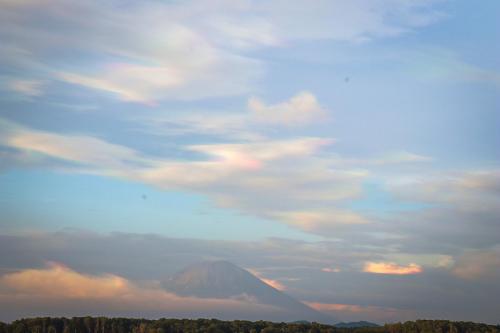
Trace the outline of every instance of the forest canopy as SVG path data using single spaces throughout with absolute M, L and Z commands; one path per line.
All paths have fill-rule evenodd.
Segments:
M 94 317 L 55 318 L 44 317 L 17 320 L 9 324 L 0 322 L 0 333 L 174 333 L 193 332 L 230 333 L 234 332 L 243 333 L 272 333 L 276 332 L 339 333 L 500 333 L 500 325 L 491 325 L 469 322 L 455 322 L 444 320 L 420 320 L 389 324 L 377 327 L 342 328 L 324 324 L 302 322 L 292 323 L 277 323 L 265 321 L 258 321 L 254 322 L 238 320 L 230 321 L 223 321 L 215 319 L 162 319 L 158 320 Z

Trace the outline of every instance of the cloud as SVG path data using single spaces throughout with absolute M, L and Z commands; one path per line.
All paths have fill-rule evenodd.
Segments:
M 215 36 L 195 23 L 198 16 L 196 8 L 174 4 L 161 4 L 150 2 L 122 7 L 118 2 L 106 3 L 92 2 L 76 4 L 55 0 L 40 8 L 37 4 L 7 7 L 2 19 L 4 31 L 10 32 L 5 38 L 5 43 L 27 51 L 34 63 L 46 65 L 29 66 L 32 72 L 39 72 L 37 67 L 44 67 L 40 73 L 48 80 L 58 80 L 104 92 L 110 93 L 121 100 L 151 104 L 164 99 L 188 99 L 239 94 L 247 92 L 262 71 L 261 63 L 215 43 Z M 38 27 L 32 19 L 35 15 L 53 23 L 49 26 Z M 75 54 L 71 61 L 59 55 L 63 50 Z M 86 21 L 79 19 L 82 15 L 92 18 Z M 59 61 L 50 61 L 54 57 Z
M 286 140 L 268 140 L 256 142 L 237 144 L 206 144 L 185 146 L 186 150 L 202 154 L 203 158 L 199 160 L 183 161 L 164 161 L 151 166 L 151 168 L 142 170 L 140 177 L 145 181 L 165 188 L 181 186 L 202 189 L 208 186 L 218 186 L 241 173 L 246 175 L 249 179 L 234 180 L 233 187 L 251 188 L 257 189 L 271 185 L 267 182 L 277 182 L 281 180 L 262 173 L 283 161 L 303 158 L 314 154 L 323 146 L 329 144 L 329 140 L 318 138 L 297 138 Z M 178 178 L 180 172 L 184 173 L 184 177 Z
M 254 96 L 248 99 L 248 108 L 244 111 L 221 112 L 217 111 L 184 111 L 176 113 L 171 111 L 167 114 L 161 115 L 154 113 L 133 116 L 133 120 L 144 125 L 144 132 L 166 137 L 201 135 L 211 139 L 216 138 L 226 140 L 249 141 L 261 141 L 278 129 L 292 126 L 296 129 L 306 126 L 313 122 L 328 122 L 329 112 L 321 106 L 314 95 L 309 92 L 303 92 L 291 97 L 288 101 L 278 103 L 274 105 L 266 105 Z
M 470 250 L 459 256 L 455 264 L 452 269 L 453 274 L 461 278 L 469 280 L 473 280 L 489 278 L 497 279 L 500 278 L 500 248 L 492 248 L 494 249 L 480 250 Z
M 12 91 L 30 97 L 42 96 L 44 92 L 43 87 L 45 82 L 38 80 L 14 79 L 7 83 L 7 87 Z
M 272 287 L 276 289 L 281 291 L 285 291 L 286 290 L 286 286 L 281 282 L 277 279 L 273 279 L 265 278 L 263 274 L 262 273 L 255 269 L 247 269 L 248 271 L 257 277 L 262 281 Z
M 500 199 L 500 182 L 499 171 L 495 169 L 462 170 L 420 173 L 414 176 L 401 178 L 393 177 L 387 180 L 387 188 L 397 199 L 416 203 L 422 207 L 418 210 L 400 214 L 386 221 L 385 226 L 387 230 L 394 229 L 397 225 L 398 232 L 405 237 L 405 249 L 450 254 L 450 252 L 457 254 L 462 252 L 464 248 L 475 249 L 484 249 L 495 246 L 499 241 L 500 226 L 497 222 L 500 214 L 500 208 L 497 203 Z
M 460 278 L 448 267 L 426 266 L 420 274 L 402 275 L 367 274 L 358 270 L 367 262 L 387 262 L 384 258 L 395 253 L 393 240 L 385 238 L 380 246 L 356 232 L 352 240 L 339 235 L 336 239 L 311 242 L 288 239 L 271 239 L 255 241 L 233 241 L 172 238 L 153 234 L 129 234 L 121 233 L 101 234 L 79 231 L 62 231 L 53 233 L 34 232 L 14 235 L 0 234 L 0 253 L 11 253 L 11 256 L 0 256 L 0 276 L 34 270 L 41 274 L 54 269 L 43 264 L 48 260 L 64 263 L 64 267 L 84 277 L 98 280 L 112 276 L 117 276 L 126 280 L 128 286 L 123 295 L 97 299 L 68 298 L 56 296 L 36 295 L 29 290 L 14 289 L 3 284 L 0 288 L 0 320 L 8 320 L 31 315 L 98 315 L 159 317 L 172 316 L 225 316 L 235 318 L 242 313 L 250 315 L 243 303 L 252 300 L 242 298 L 224 307 L 219 303 L 197 303 L 198 299 L 175 298 L 159 289 L 155 281 L 165 279 L 191 264 L 205 260 L 228 260 L 242 267 L 249 267 L 261 273 L 266 279 L 279 281 L 287 287 L 286 292 L 297 299 L 314 303 L 347 305 L 330 311 L 339 311 L 337 317 L 343 320 L 371 320 L 378 322 L 408 320 L 432 316 L 446 317 L 455 320 L 468 320 L 494 323 L 499 317 L 495 302 L 500 296 L 500 288 L 497 275 L 488 273 L 473 279 Z M 342 272 L 326 273 L 320 270 L 326 267 L 342 267 Z M 200 312 L 187 312 L 190 306 Z M 179 305 L 178 313 L 170 304 Z M 266 313 L 256 312 L 254 318 Z M 127 256 L 123 255 L 123 248 L 127 248 Z M 377 308 L 370 312 L 369 307 Z
M 361 225 L 369 223 L 369 220 L 361 215 L 348 210 L 336 209 L 318 209 L 313 211 L 295 211 L 293 210 L 273 213 L 272 216 L 292 226 L 298 227 L 302 230 L 323 235 L 333 235 L 344 225 Z
M 286 286 L 284 284 L 277 280 L 270 279 L 260 278 L 262 281 L 274 288 L 278 290 L 282 291 L 286 290 Z
M 379 274 L 407 275 L 416 274 L 422 273 L 423 270 L 421 266 L 414 263 L 411 263 L 405 266 L 390 262 L 366 262 L 363 268 L 363 272 Z
M 495 221 L 498 214 L 498 172 L 494 170 L 452 172 L 437 174 L 421 173 L 417 176 L 401 178 L 392 174 L 390 178 L 383 179 L 384 185 L 397 199 L 416 206 L 408 211 L 381 217 L 351 207 L 345 203 L 363 197 L 365 191 L 364 183 L 376 177 L 370 170 L 358 168 L 369 166 L 368 160 L 360 161 L 343 158 L 330 153 L 334 140 L 327 138 L 301 136 L 283 139 L 271 139 L 264 136 L 247 141 L 243 140 L 225 139 L 230 143 L 180 144 L 174 147 L 182 153 L 183 158 L 173 157 L 168 154 L 148 155 L 129 147 L 113 143 L 90 135 L 60 134 L 36 130 L 2 121 L 0 139 L 4 146 L 3 156 L 11 161 L 3 161 L 2 168 L 15 165 L 45 166 L 68 171 L 102 175 L 140 182 L 167 190 L 188 191 L 207 196 L 214 204 L 267 220 L 279 222 L 307 233 L 353 241 L 362 239 L 368 245 L 385 247 L 389 236 L 392 250 L 408 253 L 453 256 L 466 244 L 469 248 L 487 247 L 498 243 L 498 225 Z M 403 160 L 422 160 L 406 153 Z M 385 257 L 377 260 L 401 261 Z M 408 261 L 424 264 L 420 259 Z
M 283 139 L 269 139 L 264 136 L 241 142 L 179 145 L 177 149 L 190 157 L 184 159 L 172 158 L 168 155 L 150 156 L 129 147 L 116 144 L 89 135 L 59 134 L 43 131 L 34 130 L 10 123 L 4 126 L 3 144 L 20 152 L 33 153 L 53 159 L 53 167 L 70 171 L 109 176 L 140 182 L 167 190 L 193 191 L 208 196 L 217 206 L 232 208 L 251 215 L 280 222 L 305 232 L 330 237 L 335 236 L 343 228 L 371 224 L 371 218 L 344 205 L 345 200 L 360 198 L 363 193 L 363 182 L 371 175 L 368 170 L 358 168 L 356 163 L 331 155 L 327 150 L 334 143 L 334 139 L 315 137 L 295 137 Z M 410 161 L 416 160 L 411 153 Z M 406 153 L 403 159 L 408 160 Z
M 216 65 L 208 66 L 197 70 L 191 67 L 187 68 L 177 67 L 176 63 L 157 66 L 147 66 L 123 63 L 124 64 L 109 64 L 104 71 L 96 71 L 91 76 L 72 72 L 59 72 L 56 76 L 65 82 L 111 93 L 124 101 L 137 102 L 152 106 L 157 105 L 158 101 L 165 99 L 199 99 L 208 97 L 243 94 L 250 90 L 250 82 L 254 81 L 261 70 L 258 62 L 243 58 L 225 58 L 221 56 Z M 238 78 L 232 82 L 224 81 L 213 82 L 218 79 L 216 75 L 227 76 L 227 81 L 231 75 Z M 224 61 L 228 67 L 223 68 Z
M 333 273 L 337 273 L 341 271 L 341 269 L 339 268 L 334 268 L 326 267 L 321 269 L 322 272 Z
M 168 190 L 194 191 L 209 196 L 218 206 L 234 208 L 243 212 L 268 219 L 274 219 L 308 232 L 323 234 L 335 234 L 335 224 L 366 223 L 364 218 L 348 210 L 333 207 L 337 201 L 355 197 L 361 193 L 361 182 L 367 176 L 365 171 L 336 169 L 330 168 L 328 157 L 323 155 L 322 150 L 334 142 L 330 139 L 311 137 L 302 137 L 279 140 L 266 139 L 242 143 L 185 145 L 180 148 L 197 156 L 190 159 L 172 159 L 162 156 L 147 156 L 131 148 L 86 135 L 57 134 L 29 129 L 15 124 L 8 124 L 1 140 L 5 146 L 25 152 L 37 153 L 65 163 L 54 162 L 54 167 L 71 171 L 110 176 L 144 183 Z
M 142 285 L 132 282 L 122 277 L 112 274 L 97 275 L 83 274 L 57 263 L 51 263 L 47 268 L 30 268 L 6 274 L 0 277 L 0 307 L 3 311 L 2 319 L 16 311 L 16 318 L 34 313 L 51 313 L 55 315 L 81 315 L 85 314 L 112 315 L 144 315 L 148 317 L 173 316 L 196 317 L 209 315 L 227 319 L 246 318 L 256 319 L 260 316 L 283 318 L 287 316 L 279 308 L 256 303 L 252 298 L 224 299 L 218 299 L 187 297 L 181 297 L 167 292 L 159 287 L 159 283 L 153 282 Z
M 265 72 L 265 62 L 257 57 L 251 57 L 249 51 L 280 47 L 307 40 L 325 39 L 358 42 L 378 38 L 398 36 L 413 29 L 431 24 L 443 17 L 436 7 L 437 1 L 414 2 L 409 0 L 401 1 L 384 0 L 375 2 L 353 1 L 347 3 L 340 1 L 297 1 L 292 5 L 282 1 L 271 1 L 264 4 L 244 1 L 196 1 L 160 3 L 152 1 L 123 5 L 119 1 L 74 3 L 57 0 L 47 0 L 42 3 L 30 1 L 2 3 L 1 25 L 3 44 L 24 54 L 24 59 L 9 57 L 9 64 L 22 71 L 36 72 L 49 81 L 59 80 L 112 95 L 120 100 L 138 102 L 152 105 L 166 99 L 192 99 L 243 94 L 255 90 L 255 85 Z M 302 102 L 314 104 L 310 96 L 302 95 Z M 298 118 L 288 118 L 288 123 L 301 120 L 304 115 L 297 114 Z M 267 119 L 273 121 L 284 121 L 276 115 Z M 52 23 L 41 26 L 40 21 Z
M 408 320 L 415 317 L 415 313 L 411 310 L 377 306 L 348 304 L 327 303 L 311 302 L 306 302 L 307 305 L 319 311 L 330 314 L 338 318 L 342 318 L 343 321 L 357 321 L 360 317 L 367 321 L 372 321 L 380 323 L 384 323 L 397 321 Z
M 366 174 L 357 170 L 334 170 L 329 168 L 327 159 L 321 158 L 321 148 L 329 144 L 329 140 L 318 138 L 300 138 L 285 140 L 270 140 L 241 144 L 218 144 L 190 146 L 186 148 L 206 155 L 206 159 L 201 160 L 160 164 L 150 169 L 142 171 L 139 177 L 143 181 L 167 189 L 189 189 L 208 195 L 220 206 L 235 208 L 249 214 L 274 219 L 309 232 L 329 234 L 335 231 L 332 226 L 338 223 L 354 223 L 365 222 L 363 218 L 345 210 L 336 210 L 331 207 L 337 201 L 358 196 L 361 190 L 360 184 Z M 318 213 L 309 213 L 309 218 L 297 220 L 297 214 L 306 215 L 307 209 L 311 206 L 330 206 L 320 217 Z M 310 217 L 315 214 L 315 218 Z
M 422 162 L 427 162 L 432 160 L 432 157 L 417 154 L 406 151 L 401 151 L 392 153 L 386 155 L 381 158 L 370 161 L 371 163 L 380 165 L 387 164 L 407 163 Z
M 133 164 L 139 164 L 144 161 L 137 152 L 129 148 L 119 145 L 112 144 L 94 137 L 82 135 L 67 135 L 57 134 L 41 131 L 35 131 L 14 125 L 14 129 L 7 136 L 4 143 L 8 146 L 24 151 L 39 153 L 51 157 L 94 167 L 104 171 L 113 169 L 117 171 L 123 169 L 128 163 Z
M 359 42 L 376 38 L 396 36 L 407 32 L 413 28 L 430 24 L 441 18 L 442 14 L 431 7 L 437 2 L 433 1 L 425 1 L 418 4 L 412 1 L 379 1 L 375 2 L 351 1 L 347 3 L 342 1 L 297 1 L 292 5 L 283 1 L 273 1 L 260 6 L 268 13 L 275 24 L 276 34 L 286 41 L 296 39 L 328 39 Z
M 495 206 L 494 202 L 500 195 L 500 171 L 495 169 L 485 170 L 468 170 L 426 175 L 406 180 L 408 181 L 393 184 L 392 189 L 396 194 L 406 198 L 411 198 L 423 201 L 453 204 L 459 203 L 463 205 L 454 205 L 459 209 L 476 210 L 487 209 Z
M 320 106 L 315 96 L 309 92 L 301 92 L 288 101 L 273 105 L 267 105 L 259 99 L 255 97 L 250 98 L 248 102 L 248 106 L 251 111 L 258 122 L 273 124 L 280 124 L 290 126 L 306 124 L 315 121 L 320 121 L 324 119 L 327 111 Z
M 324 146 L 331 144 L 332 140 L 328 139 L 309 137 L 304 137 L 295 139 L 266 141 L 240 144 L 214 144 L 194 145 L 188 146 L 189 150 L 201 153 L 214 157 L 223 163 L 239 165 L 241 161 L 252 159 L 258 163 L 263 162 L 305 156 L 314 154 Z
M 127 234 L 123 233 L 100 234 L 75 230 L 52 233 L 29 233 L 17 235 L 0 235 L 0 250 L 5 253 L 10 252 L 18 253 L 19 249 L 25 248 L 24 256 L 5 257 L 0 259 L 0 267 L 22 268 L 39 266 L 50 260 L 61 262 L 80 271 L 90 271 L 93 275 L 108 272 L 131 279 L 140 280 L 154 279 L 171 275 L 190 264 L 204 260 L 214 260 L 221 259 L 230 261 L 243 267 L 250 267 L 268 279 L 279 280 L 294 277 L 293 272 L 296 267 L 310 271 L 318 271 L 323 267 L 349 267 L 353 264 L 358 264 L 360 260 L 371 260 L 375 258 L 371 253 L 365 256 L 340 242 L 310 242 L 282 239 L 271 239 L 256 241 L 189 240 L 166 237 L 158 235 Z M 129 248 L 129 256 L 122 256 L 122 248 Z M 291 270 L 291 274 L 281 275 L 280 269 Z M 107 253 L 107 256 L 99 256 L 99 253 Z M 155 249 L 153 254 L 150 249 Z
M 405 57 L 404 61 L 409 63 L 411 71 L 413 76 L 427 81 L 435 81 L 456 83 L 457 82 L 478 82 L 487 83 L 500 88 L 500 74 L 495 70 L 491 68 L 484 68 L 464 60 L 461 55 L 451 50 L 438 47 L 428 47 L 421 50 L 413 51 L 412 57 Z
M 102 298 L 122 296 L 130 291 L 132 287 L 130 283 L 125 279 L 115 275 L 109 274 L 102 276 L 92 276 L 78 273 L 60 264 L 54 263 L 49 263 L 49 267 L 45 269 L 29 269 L 18 272 L 7 274 L 1 278 L 0 284 L 24 294 L 52 297 L 77 298 Z
M 66 82 L 113 93 L 117 95 L 125 101 L 142 102 L 146 104 L 152 103 L 153 98 L 153 89 L 164 89 L 172 86 L 178 84 L 179 80 L 166 68 L 152 68 L 138 67 L 130 65 L 117 65 L 115 70 L 107 72 L 107 77 L 92 77 L 71 73 L 59 73 L 59 77 Z M 151 82 L 150 77 L 158 78 L 155 82 Z

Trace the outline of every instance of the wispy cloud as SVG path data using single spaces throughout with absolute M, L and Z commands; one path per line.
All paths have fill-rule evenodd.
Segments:
M 283 140 L 263 140 L 244 143 L 187 145 L 181 148 L 187 151 L 199 154 L 198 158 L 184 160 L 147 156 L 130 148 L 85 135 L 66 135 L 32 130 L 11 124 L 5 132 L 3 140 L 3 145 L 21 150 L 41 154 L 54 159 L 75 163 L 74 171 L 118 177 L 143 182 L 160 188 L 196 191 L 209 196 L 220 206 L 240 209 L 244 212 L 266 218 L 272 218 L 309 232 L 321 233 L 337 223 L 362 223 L 363 218 L 344 210 L 330 208 L 335 202 L 358 195 L 365 173 L 355 170 L 334 170 L 329 167 L 328 158 L 322 155 L 322 149 L 331 144 L 333 140 L 311 137 L 301 137 Z M 311 206 L 330 206 L 328 211 L 321 213 L 313 212 L 307 213 Z M 291 165 L 292 162 L 300 168 Z
M 359 167 L 380 166 L 393 163 L 409 163 L 420 162 L 424 157 L 406 152 L 390 158 L 361 161 L 341 158 L 328 152 L 335 140 L 326 138 L 300 136 L 284 139 L 270 139 L 259 133 L 252 123 L 241 122 L 240 126 L 248 132 L 257 134 L 249 141 L 235 142 L 233 137 L 225 138 L 231 143 L 211 143 L 180 145 L 176 148 L 185 152 L 189 158 L 181 159 L 165 155 L 151 156 L 131 148 L 88 135 L 60 134 L 34 130 L 17 125 L 4 123 L 3 144 L 18 151 L 32 153 L 71 163 L 55 166 L 74 171 L 116 177 L 141 182 L 168 190 L 192 191 L 208 196 L 219 206 L 232 208 L 251 215 L 280 222 L 303 231 L 329 237 L 335 235 L 340 227 L 370 224 L 370 218 L 345 206 L 344 201 L 359 198 L 363 195 L 363 182 L 370 177 L 370 171 Z M 286 110 L 292 113 L 297 110 Z
M 13 79 L 7 83 L 7 87 L 12 91 L 26 96 L 31 97 L 41 96 L 44 91 L 43 90 L 44 82 L 39 80 L 15 79 Z
M 44 132 L 29 131 L 16 134 L 9 138 L 7 144 L 12 147 L 18 148 L 24 150 L 38 152 L 56 158 L 78 163 L 87 164 L 103 168 L 118 167 L 127 161 L 134 162 L 139 162 L 140 158 L 138 154 L 132 150 L 122 146 L 111 144 L 93 137 L 83 136 L 60 135 Z
M 149 1 L 124 6 L 117 2 L 98 2 L 72 3 L 56 0 L 48 0 L 43 3 L 28 1 L 2 3 L 1 27 L 4 45 L 22 50 L 29 61 L 11 59 L 11 63 L 39 73 L 47 80 L 59 80 L 108 93 L 122 100 L 151 104 L 164 99 L 193 99 L 246 93 L 253 90 L 255 82 L 261 77 L 265 67 L 261 60 L 249 57 L 247 51 L 282 46 L 302 40 L 329 39 L 356 42 L 377 38 L 397 36 L 418 27 L 428 25 L 441 18 L 440 13 L 433 8 L 434 0 L 417 4 L 412 1 L 380 1 L 373 3 L 358 1 L 348 2 L 319 2 L 297 1 L 292 5 L 276 0 L 265 4 L 241 1 L 221 2 L 200 1 L 161 3 Z M 70 61 L 61 54 L 75 52 L 80 57 Z M 35 18 L 50 21 L 50 25 L 38 25 Z M 312 101 L 311 96 L 303 95 L 302 100 Z M 402 19 L 392 21 L 386 18 L 396 16 Z M 280 116 L 267 117 L 277 122 Z M 81 65 L 74 67 L 75 61 Z
M 466 61 L 458 54 L 450 50 L 437 47 L 432 48 L 426 48 L 419 50 L 413 50 L 413 57 L 408 57 L 403 61 L 411 63 L 410 67 L 413 75 L 422 80 L 438 82 L 478 82 L 490 84 L 500 89 L 500 73 L 494 68 L 486 68 Z

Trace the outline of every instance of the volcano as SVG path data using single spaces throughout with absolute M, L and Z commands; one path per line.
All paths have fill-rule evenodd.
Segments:
M 262 319 L 278 321 L 290 321 L 303 320 L 314 321 L 324 323 L 331 323 L 335 321 L 326 315 L 311 308 L 283 292 L 278 290 L 267 284 L 246 270 L 226 261 L 209 261 L 195 264 L 188 267 L 176 274 L 170 279 L 163 283 L 163 287 L 170 292 L 174 293 L 181 296 L 187 296 L 201 298 L 224 299 L 244 299 L 259 304 L 272 306 L 280 310 L 278 315 L 274 318 L 262 318 Z

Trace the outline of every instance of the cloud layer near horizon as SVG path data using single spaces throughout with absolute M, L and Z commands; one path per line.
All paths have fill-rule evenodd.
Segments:
M 122 277 L 112 274 L 97 275 L 83 274 L 75 271 L 61 264 L 52 262 L 45 268 L 34 268 L 8 273 L 0 277 L 0 307 L 3 313 L 2 320 L 16 319 L 19 315 L 25 316 L 42 314 L 46 315 L 59 316 L 64 312 L 73 315 L 88 315 L 92 313 L 96 315 L 121 315 L 134 314 L 134 316 L 144 315 L 148 317 L 173 316 L 194 318 L 211 315 L 231 319 L 287 318 L 288 314 L 278 308 L 258 303 L 243 295 L 226 299 L 183 297 L 167 292 L 160 287 L 158 282 L 151 282 L 147 285 L 140 286 Z M 76 314 L 73 309 L 78 309 Z
M 496 281 L 500 276 L 494 260 L 497 250 L 485 250 L 480 253 L 458 255 L 455 263 L 444 265 L 429 263 L 417 273 L 415 269 L 411 274 L 401 274 L 402 267 L 394 268 L 394 264 L 385 264 L 393 270 L 380 275 L 364 271 L 365 262 L 378 262 L 391 252 L 383 248 L 371 253 L 346 248 L 337 242 L 308 242 L 273 239 L 259 242 L 187 240 L 161 237 L 153 235 L 123 234 L 118 233 L 105 235 L 75 231 L 50 234 L 29 234 L 14 236 L 0 235 L 0 250 L 4 253 L 20 253 L 0 260 L 0 267 L 10 267 L 0 272 L 1 278 L 4 320 L 13 319 L 25 305 L 27 314 L 38 311 L 24 303 L 37 299 L 36 304 L 44 304 L 42 300 L 52 300 L 50 310 L 55 314 L 66 306 L 79 313 L 87 312 L 91 303 L 99 307 L 91 313 L 107 308 L 106 313 L 127 315 L 138 311 L 145 316 L 152 317 L 162 316 L 160 311 L 171 311 L 172 315 L 178 315 L 171 303 L 185 305 L 183 315 L 196 316 L 207 316 L 213 313 L 206 309 L 233 307 L 234 312 L 224 312 L 228 318 L 237 317 L 240 309 L 257 317 L 263 313 L 247 299 L 219 301 L 179 298 L 158 290 L 160 281 L 167 278 L 188 265 L 204 260 L 222 259 L 231 261 L 258 274 L 260 278 L 277 284 L 292 296 L 343 320 L 368 320 L 383 322 L 432 316 L 435 311 L 442 311 L 447 318 L 494 322 L 496 315 L 495 307 L 490 305 L 493 295 L 500 295 Z M 45 265 L 50 260 L 64 264 Z M 10 300 L 19 299 L 14 309 Z M 336 267 L 336 270 L 325 270 L 324 267 Z M 463 267 L 471 267 L 471 271 L 463 271 Z M 272 316 L 279 317 L 279 312 L 273 312 Z M 57 280 L 59 288 L 52 288 Z M 122 254 L 126 247 L 127 257 Z M 457 288 L 463 292 L 456 293 Z

